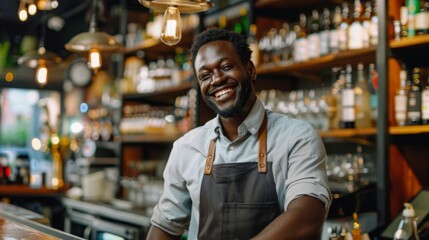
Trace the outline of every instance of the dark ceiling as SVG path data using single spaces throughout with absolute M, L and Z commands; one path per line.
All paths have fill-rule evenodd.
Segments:
M 38 40 L 41 40 L 43 29 L 45 29 L 45 38 L 44 45 L 47 50 L 57 53 L 60 57 L 64 58 L 71 54 L 64 48 L 64 44 L 70 40 L 75 35 L 79 33 L 88 31 L 89 27 L 89 16 L 92 10 L 92 6 L 93 0 L 58 0 L 59 4 L 58 8 L 48 11 L 39 11 L 33 16 L 29 16 L 28 20 L 24 22 L 19 21 L 17 14 L 20 0 L 0 0 L 0 43 L 8 40 L 11 44 L 10 53 L 18 56 L 22 54 L 21 49 L 22 40 L 26 35 L 33 36 Z M 97 0 L 99 8 L 97 17 L 99 29 L 113 35 L 118 33 L 119 20 L 117 16 L 113 16 L 111 9 L 115 6 L 121 5 L 129 9 L 140 11 L 146 9 L 136 0 Z M 64 19 L 64 26 L 59 30 L 55 30 L 49 27 L 49 24 L 44 24 L 48 27 L 42 28 L 43 22 L 47 23 L 51 18 L 57 16 Z

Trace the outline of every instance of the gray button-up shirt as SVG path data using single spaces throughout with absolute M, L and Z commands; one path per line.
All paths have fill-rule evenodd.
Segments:
M 308 195 L 320 199 L 325 205 L 327 212 L 332 201 L 327 181 L 325 161 L 326 155 L 325 149 L 322 141 L 316 130 L 307 123 L 265 109 L 261 101 L 257 100 L 248 116 L 238 128 L 238 138 L 232 142 L 223 135 L 220 123 L 219 116 L 209 121 L 203 126 L 193 129 L 175 142 L 164 172 L 164 192 L 158 204 L 154 209 L 154 213 L 151 219 L 152 224 L 173 235 L 179 235 L 189 228 L 188 239 L 197 239 L 199 219 L 200 191 L 206 158 L 210 140 L 217 138 L 214 164 L 226 163 L 257 162 L 259 146 L 258 139 L 258 131 L 262 123 L 265 112 L 268 112 L 267 160 L 273 162 L 272 169 L 281 210 L 285 210 L 290 202 L 299 196 Z

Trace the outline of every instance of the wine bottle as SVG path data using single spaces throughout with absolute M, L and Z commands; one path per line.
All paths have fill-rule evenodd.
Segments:
M 355 93 L 352 81 L 352 66 L 349 64 L 347 64 L 346 69 L 346 81 L 343 88 L 342 93 L 342 127 L 345 128 L 355 128 L 356 115 L 355 112 Z

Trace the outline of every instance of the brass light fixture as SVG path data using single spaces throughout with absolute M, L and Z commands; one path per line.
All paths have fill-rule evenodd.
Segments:
M 200 0 L 139 0 L 140 3 L 146 7 L 158 11 L 165 11 L 163 20 L 162 24 L 161 37 L 161 41 L 166 44 L 170 46 L 177 44 L 181 39 L 182 34 L 181 31 L 181 26 L 180 13 L 195 13 L 205 11 L 214 6 L 210 1 Z
M 87 32 L 81 33 L 73 37 L 69 42 L 65 44 L 65 48 L 70 51 L 74 52 L 83 53 L 88 53 L 88 67 L 96 71 L 102 66 L 101 52 L 113 52 L 119 50 L 121 46 L 115 39 L 114 37 L 108 34 L 103 32 L 99 32 L 97 28 L 96 15 L 97 0 L 93 0 L 93 4 L 91 17 L 89 31 Z
M 49 72 L 48 68 L 56 65 L 62 62 L 62 59 L 56 54 L 52 52 L 46 51 L 44 45 L 44 41 L 46 25 L 46 18 L 42 16 L 42 28 L 41 37 L 39 42 L 39 46 L 38 50 L 33 50 L 26 53 L 18 59 L 18 64 L 24 67 L 34 68 L 36 69 L 35 80 L 38 85 L 43 86 L 48 83 Z

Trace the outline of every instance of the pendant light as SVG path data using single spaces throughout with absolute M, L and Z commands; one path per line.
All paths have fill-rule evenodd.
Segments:
M 73 52 L 84 53 L 88 53 L 88 67 L 96 71 L 102 67 L 102 63 L 101 52 L 113 52 L 119 50 L 121 46 L 115 39 L 114 37 L 106 33 L 98 31 L 97 27 L 96 14 L 97 0 L 93 0 L 92 12 L 91 17 L 89 31 L 87 32 L 81 33 L 73 37 L 69 42 L 64 45 L 66 49 Z
M 166 44 L 170 46 L 177 44 L 181 39 L 182 34 L 181 31 L 181 20 L 180 13 L 195 13 L 205 11 L 211 8 L 213 5 L 210 1 L 200 0 L 138 0 L 141 4 L 148 8 L 159 11 L 164 11 L 164 16 L 162 24 L 161 37 L 161 41 Z
M 49 73 L 49 68 L 57 65 L 62 62 L 62 59 L 56 54 L 52 52 L 46 51 L 44 45 L 44 41 L 46 29 L 46 17 L 42 17 L 42 28 L 41 35 L 39 43 L 39 48 L 36 50 L 29 51 L 22 56 L 18 60 L 18 64 L 21 66 L 36 69 L 35 80 L 38 85 L 43 86 L 48 83 Z

